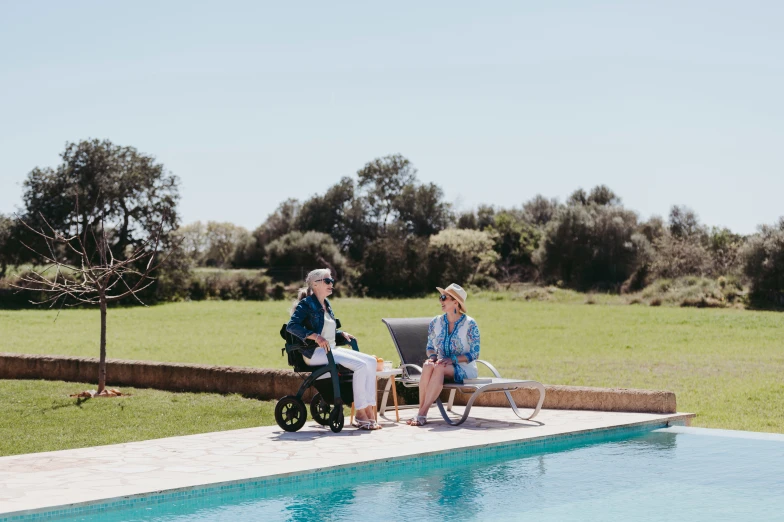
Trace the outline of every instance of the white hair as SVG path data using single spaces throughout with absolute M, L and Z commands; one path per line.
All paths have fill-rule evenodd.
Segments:
M 306 297 L 313 294 L 313 283 L 324 278 L 331 277 L 331 269 L 323 268 L 321 269 L 315 269 L 308 273 L 305 280 L 305 286 L 304 286 L 298 290 L 297 299 L 292 308 L 292 313 L 300 301 Z

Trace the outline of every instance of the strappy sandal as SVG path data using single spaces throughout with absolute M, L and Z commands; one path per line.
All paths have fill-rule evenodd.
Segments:
M 360 430 L 365 430 L 370 431 L 374 429 L 373 426 L 373 421 L 367 420 L 365 420 L 355 419 L 355 421 L 356 422 L 352 423 L 352 426 Z
M 411 426 L 425 426 L 427 423 L 427 417 L 425 416 L 415 416 L 409 424 Z

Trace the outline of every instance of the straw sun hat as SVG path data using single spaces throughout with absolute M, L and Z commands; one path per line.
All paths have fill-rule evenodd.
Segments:
M 466 308 L 465 301 L 467 297 L 466 291 L 460 286 L 453 283 L 444 289 L 439 287 L 436 287 L 440 294 L 444 295 L 444 294 L 448 295 L 453 298 L 457 301 L 460 309 L 465 313 L 467 313 Z

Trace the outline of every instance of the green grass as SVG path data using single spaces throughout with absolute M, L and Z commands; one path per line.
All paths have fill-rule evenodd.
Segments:
M 469 297 L 469 313 L 478 320 L 482 336 L 482 357 L 494 363 L 505 376 L 531 378 L 550 384 L 663 389 L 676 392 L 680 411 L 697 412 L 696 426 L 784 433 L 784 317 L 781 313 L 730 309 L 703 309 L 622 305 L 618 297 L 594 295 L 595 305 L 586 305 L 584 295 L 556 290 L 549 296 L 526 297 L 521 293 L 476 294 Z M 113 358 L 140 359 L 279 368 L 287 367 L 280 351 L 279 327 L 288 319 L 289 302 L 210 302 L 168 304 L 149 308 L 110 309 L 108 317 L 108 355 Z M 98 354 L 98 312 L 94 310 L 64 310 L 55 324 L 55 311 L 0 311 L 0 350 L 11 352 L 94 356 Z M 436 298 L 396 300 L 336 299 L 333 305 L 345 328 L 359 338 L 361 351 L 395 360 L 394 349 L 381 317 L 433 316 L 440 310 Z
M 4 408 L 0 416 L 0 456 L 102 445 L 174 436 L 275 424 L 273 414 L 274 402 L 248 399 L 235 395 L 176 393 L 143 389 L 123 388 L 122 392 L 132 394 L 126 397 L 82 399 L 70 398 L 70 394 L 92 388 L 89 384 L 52 381 L 24 381 L 0 380 L 0 394 Z

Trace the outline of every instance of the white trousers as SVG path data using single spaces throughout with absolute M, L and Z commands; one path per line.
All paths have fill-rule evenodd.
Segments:
M 341 348 L 332 348 L 333 356 L 337 364 L 341 365 L 353 371 L 353 386 L 354 404 L 356 409 L 362 409 L 368 406 L 376 406 L 377 402 L 376 391 L 376 370 L 377 362 L 375 357 L 351 349 Z M 317 348 L 310 359 L 304 359 L 308 365 L 324 365 L 328 363 L 326 352 L 323 348 Z

